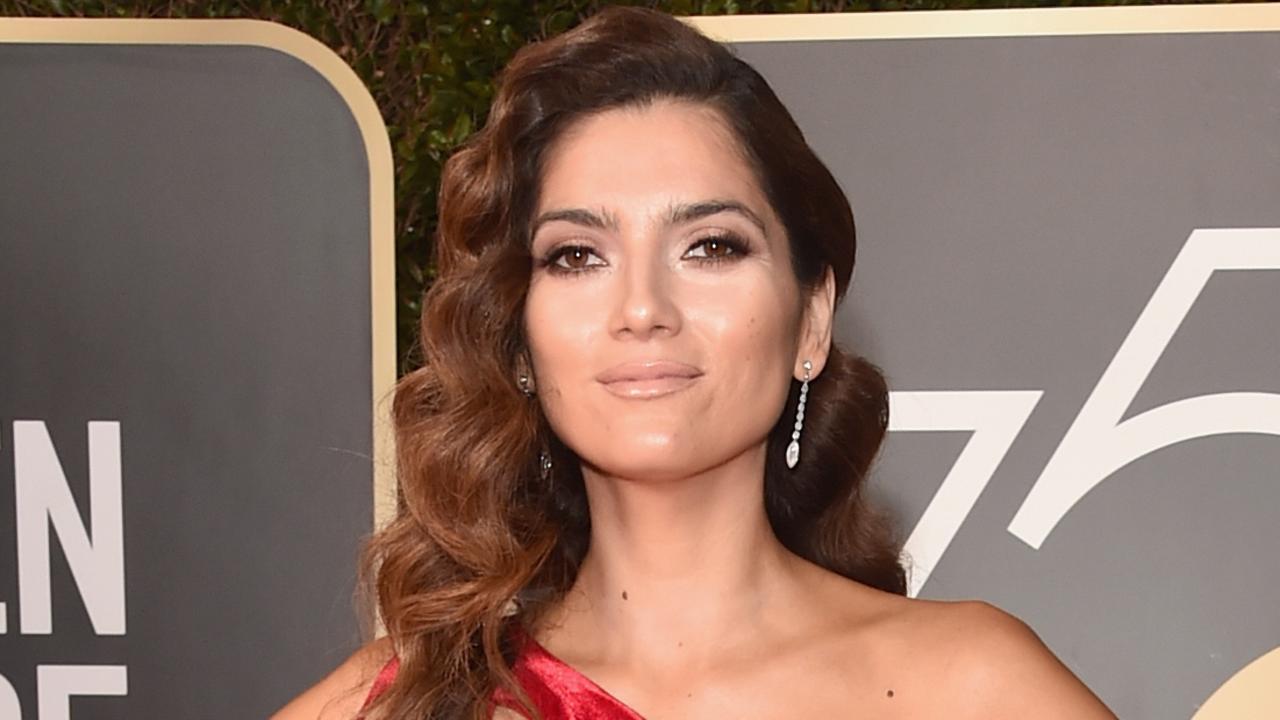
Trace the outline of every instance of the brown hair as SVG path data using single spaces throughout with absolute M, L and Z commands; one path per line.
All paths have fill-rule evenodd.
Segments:
M 806 143 L 800 130 L 761 75 L 727 49 L 666 14 L 613 6 L 566 33 L 522 49 L 503 72 L 486 126 L 447 162 L 440 190 L 436 280 L 425 296 L 420 330 L 424 365 L 398 382 L 394 402 L 400 494 L 397 517 L 368 543 L 364 559 L 364 575 L 375 579 L 378 606 L 401 664 L 397 679 L 370 711 L 369 718 L 487 718 L 489 696 L 499 685 L 524 698 L 512 674 L 511 622 L 530 626 L 571 586 L 588 544 L 590 522 L 579 461 L 553 434 L 536 401 L 524 397 L 514 380 L 525 352 L 523 306 L 530 278 L 529 229 L 545 149 L 576 119 L 607 109 L 675 98 L 718 109 L 736 136 L 789 237 L 793 269 L 802 289 L 813 291 L 828 266 L 834 271 L 838 301 L 847 290 L 854 266 L 855 232 L 851 209 L 838 183 Z M 792 471 L 783 462 L 792 427 L 780 416 L 767 441 L 765 504 L 774 533 L 791 551 L 848 578 L 902 595 L 905 577 L 888 525 L 867 507 L 862 495 L 864 479 L 887 429 L 887 390 L 881 373 L 866 360 L 833 347 L 823 373 L 811 382 L 804 432 L 804 461 Z M 549 447 L 555 469 L 547 481 L 539 477 L 538 452 Z M 797 402 L 799 384 L 793 381 L 787 407 Z

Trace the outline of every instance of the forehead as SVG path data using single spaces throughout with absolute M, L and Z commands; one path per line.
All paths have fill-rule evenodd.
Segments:
M 684 101 L 662 100 L 641 106 L 610 109 L 574 121 L 549 148 L 543 168 L 538 202 L 540 209 L 570 205 L 606 205 L 631 206 L 652 204 L 666 206 L 672 202 L 695 201 L 710 197 L 727 197 L 749 204 L 762 214 L 772 214 L 754 173 L 736 137 L 718 110 L 706 105 Z

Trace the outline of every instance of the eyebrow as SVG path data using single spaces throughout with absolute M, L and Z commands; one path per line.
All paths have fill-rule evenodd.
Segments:
M 672 204 L 667 212 L 666 223 L 670 225 L 687 223 L 721 213 L 728 212 L 740 215 L 752 223 L 763 233 L 767 234 L 765 224 L 758 215 L 741 202 L 724 199 L 715 199 L 693 203 Z M 534 237 L 542 225 L 555 221 L 562 221 L 595 229 L 616 231 L 620 225 L 616 216 L 609 213 L 599 213 L 583 208 L 566 208 L 547 211 L 539 215 L 533 222 L 529 237 Z

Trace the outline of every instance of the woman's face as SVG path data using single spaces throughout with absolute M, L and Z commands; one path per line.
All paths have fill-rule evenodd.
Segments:
M 554 432 L 596 472 L 634 480 L 672 480 L 710 469 L 761 445 L 782 411 L 792 377 L 803 377 L 802 361 L 812 359 L 816 377 L 827 355 L 832 298 L 830 281 L 804 301 L 790 265 L 787 236 L 719 113 L 706 106 L 665 100 L 645 107 L 610 110 L 578 121 L 548 150 L 534 219 L 531 250 L 534 262 L 524 317 L 537 393 Z

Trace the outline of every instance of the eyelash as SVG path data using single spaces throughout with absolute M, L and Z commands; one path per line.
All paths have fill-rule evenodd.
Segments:
M 693 249 L 709 243 L 718 243 L 728 248 L 731 253 L 721 256 L 708 256 L 691 258 L 696 261 L 713 265 L 738 259 L 749 254 L 749 246 L 744 240 L 732 233 L 723 233 L 704 237 L 695 242 L 689 249 Z M 580 251 L 595 254 L 591 246 L 568 244 L 554 249 L 538 262 L 538 266 L 554 274 L 566 275 L 579 274 L 590 270 L 599 265 L 593 265 L 575 269 L 561 266 L 556 263 L 560 258 L 574 251 Z

